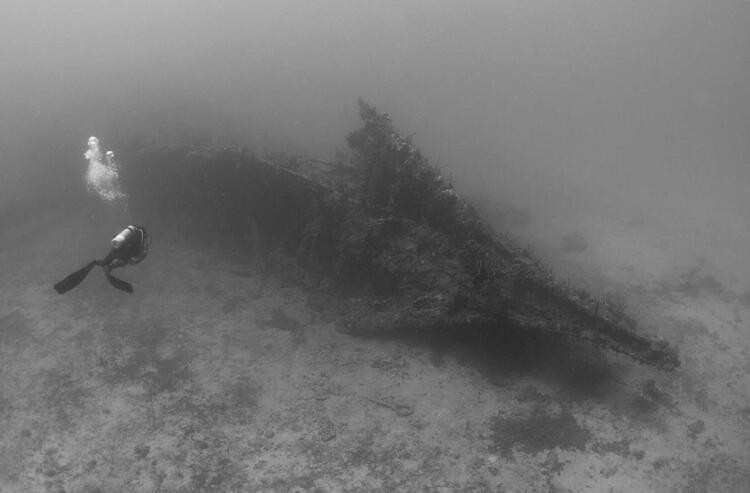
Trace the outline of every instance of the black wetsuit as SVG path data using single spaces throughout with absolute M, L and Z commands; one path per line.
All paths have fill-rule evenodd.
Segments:
M 101 266 L 109 283 L 115 288 L 129 293 L 133 293 L 133 287 L 128 283 L 111 275 L 111 270 L 120 267 L 137 264 L 144 259 L 148 252 L 148 237 L 144 227 L 134 227 L 134 229 L 123 244 L 116 248 L 112 248 L 104 258 L 92 261 L 84 267 L 73 273 L 55 285 L 54 289 L 61 295 L 80 284 L 94 266 Z
M 138 263 L 144 259 L 147 253 L 148 239 L 144 227 L 135 227 L 135 229 L 125 243 L 118 248 L 112 248 L 108 254 L 103 259 L 94 261 L 95 265 L 99 265 L 109 270 L 127 265 L 128 264 L 133 265 Z

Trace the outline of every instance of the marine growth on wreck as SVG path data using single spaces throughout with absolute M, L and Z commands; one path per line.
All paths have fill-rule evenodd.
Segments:
M 669 371 L 680 365 L 675 349 L 666 342 L 649 337 L 620 306 L 614 306 L 558 281 L 526 251 L 493 231 L 410 141 L 396 130 L 388 116 L 362 100 L 358 101 L 362 126 L 346 137 L 353 154 L 351 161 L 335 163 L 300 157 L 261 157 L 243 148 L 216 149 L 202 146 L 153 146 L 140 149 L 122 173 L 122 181 L 131 199 L 131 210 L 156 230 L 167 231 L 188 241 L 197 240 L 199 231 L 227 240 L 240 251 L 262 260 L 267 273 L 282 270 L 295 274 L 299 283 L 332 293 L 348 293 L 341 301 L 345 314 L 340 329 L 353 334 L 444 334 L 449 333 L 496 334 L 512 329 L 554 334 L 628 355 L 638 361 Z

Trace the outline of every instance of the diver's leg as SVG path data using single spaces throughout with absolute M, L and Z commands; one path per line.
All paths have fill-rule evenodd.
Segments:
M 117 289 L 130 293 L 134 292 L 132 285 L 111 275 L 111 270 L 110 266 L 106 265 L 102 267 L 105 273 L 106 278 L 111 285 Z

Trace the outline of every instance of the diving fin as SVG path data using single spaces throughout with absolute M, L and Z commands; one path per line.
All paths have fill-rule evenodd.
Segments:
M 132 285 L 129 283 L 112 276 L 109 272 L 105 271 L 106 278 L 112 286 L 120 290 L 130 293 L 134 292 Z
M 90 263 L 81 269 L 71 274 L 61 281 L 55 284 L 54 288 L 58 294 L 64 294 L 77 286 L 84 280 L 91 270 L 96 265 L 96 261 Z

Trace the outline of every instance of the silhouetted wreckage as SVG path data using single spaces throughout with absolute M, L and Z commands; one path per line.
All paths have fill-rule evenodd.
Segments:
M 240 148 L 217 149 L 195 146 L 147 147 L 131 158 L 123 177 L 134 213 L 154 231 L 167 230 L 195 239 L 211 236 L 264 259 L 270 268 L 299 273 L 298 279 L 322 290 L 339 293 L 346 313 L 343 330 L 357 334 L 412 333 L 499 332 L 512 328 L 561 335 L 622 353 L 640 361 L 667 370 L 680 365 L 675 351 L 667 342 L 646 336 L 620 306 L 612 306 L 556 280 L 529 253 L 491 230 L 410 141 L 396 132 L 389 117 L 360 100 L 361 127 L 346 138 L 354 156 L 351 162 L 334 163 L 289 156 L 261 157 Z

